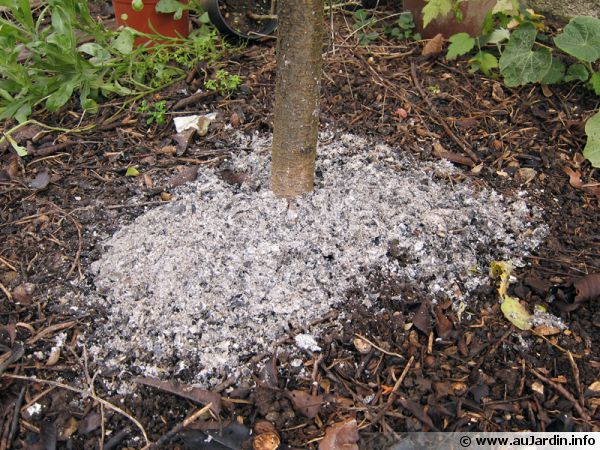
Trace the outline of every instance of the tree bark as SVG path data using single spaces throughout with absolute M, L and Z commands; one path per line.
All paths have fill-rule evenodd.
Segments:
M 277 65 L 274 117 L 274 129 L 272 153 L 272 190 L 276 196 L 290 199 L 313 190 L 318 131 L 320 86 L 321 82 L 324 22 L 324 0 L 280 0 L 278 18 Z

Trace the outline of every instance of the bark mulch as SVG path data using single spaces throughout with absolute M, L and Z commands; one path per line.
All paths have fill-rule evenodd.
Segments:
M 281 440 L 281 448 L 336 448 L 330 441 L 336 436 L 368 449 L 384 448 L 406 431 L 600 430 L 600 315 L 597 296 L 574 306 L 572 281 L 600 271 L 599 174 L 582 157 L 585 122 L 599 103 L 583 86 L 505 88 L 499 81 L 469 72 L 467 62 L 448 63 L 441 57 L 421 57 L 422 43 L 378 41 L 370 46 L 358 46 L 350 28 L 352 19 L 340 13 L 327 49 L 323 84 L 322 127 L 372 137 L 426 160 L 446 157 L 462 168 L 455 181 L 467 178 L 511 197 L 526 189 L 543 212 L 550 231 L 546 244 L 516 274 L 510 291 L 530 305 L 542 304 L 565 321 L 569 330 L 545 336 L 515 329 L 501 314 L 494 285 L 481 289 L 462 313 L 447 299 L 437 298 L 406 282 L 375 273 L 368 291 L 379 293 L 379 299 L 370 310 L 360 301 L 365 292 L 349 291 L 343 330 L 330 326 L 335 314 L 322 318 L 321 353 L 307 354 L 298 366 L 282 348 L 264 358 L 254 357 L 257 369 L 253 382 L 234 386 L 231 379 L 209 392 L 172 385 L 142 385 L 136 394 L 107 395 L 114 381 L 128 380 L 127 374 L 105 373 L 90 359 L 78 337 L 95 319 L 67 307 L 66 293 L 84 294 L 94 287 L 86 268 L 101 255 L 101 241 L 148 209 L 170 200 L 172 187 L 193 179 L 199 165 L 217 167 L 230 155 L 243 150 L 228 143 L 229 126 L 247 132 L 271 132 L 275 71 L 274 44 L 269 41 L 232 53 L 222 66 L 245 79 L 242 88 L 230 97 L 210 96 L 186 98 L 179 85 L 154 96 L 167 101 L 172 113 L 219 112 L 206 137 L 195 136 L 186 148 L 172 141 L 173 125 L 148 127 L 134 109 L 119 112 L 116 106 L 105 105 L 98 117 L 84 117 L 82 123 L 96 126 L 82 133 L 40 135 L 37 126 L 26 127 L 15 138 L 29 146 L 30 156 L 19 159 L 6 148 L 0 149 L 0 417 L 0 448 L 142 448 L 147 439 L 166 448 L 253 448 L 276 448 L 268 444 Z M 82 118 L 77 109 L 39 120 L 66 128 L 74 128 Z M 144 176 L 125 177 L 129 166 L 136 166 Z M 57 351 L 57 338 L 66 343 Z

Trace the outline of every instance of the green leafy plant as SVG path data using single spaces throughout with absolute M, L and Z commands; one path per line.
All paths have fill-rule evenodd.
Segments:
M 359 9 L 354 12 L 354 18 L 355 22 L 353 25 L 353 29 L 357 36 L 359 44 L 366 45 L 379 39 L 379 34 L 377 31 L 373 31 L 373 27 L 377 21 L 369 12 L 364 9 Z
M 240 86 L 242 82 L 242 78 L 238 75 L 231 75 L 227 70 L 218 69 L 215 74 L 214 77 L 204 83 L 204 87 L 209 90 L 216 91 L 226 96 L 230 95 Z
M 405 12 L 401 14 L 393 25 L 385 27 L 384 31 L 386 35 L 395 38 L 403 40 L 413 40 L 417 41 L 422 39 L 421 35 L 419 33 L 415 33 L 415 24 L 411 12 Z
M 187 40 L 171 39 L 161 36 L 143 35 L 151 40 L 152 46 L 134 46 L 135 38 L 141 34 L 127 27 L 116 32 L 108 31 L 91 17 L 87 3 L 74 0 L 47 0 L 44 7 L 35 16 L 27 0 L 0 0 L 0 6 L 5 7 L 5 16 L 0 18 L 0 120 L 11 118 L 23 123 L 35 109 L 44 108 L 51 112 L 59 111 L 72 97 L 78 97 L 81 106 L 85 111 L 96 112 L 99 103 L 112 95 L 142 96 L 184 77 L 187 71 L 199 61 L 213 63 L 220 53 L 219 38 L 214 28 L 204 25 L 193 32 Z M 86 38 L 86 43 L 80 45 L 81 38 Z
M 146 123 L 150 125 L 154 123 L 158 125 L 164 125 L 167 121 L 166 116 L 167 112 L 165 100 L 158 101 L 150 104 L 145 100 L 143 100 L 140 105 L 137 109 L 137 112 L 146 116 Z

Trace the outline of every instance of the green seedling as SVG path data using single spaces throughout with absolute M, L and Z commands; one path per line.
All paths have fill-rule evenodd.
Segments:
M 166 124 L 167 121 L 166 116 L 167 112 L 166 107 L 166 101 L 164 100 L 148 104 L 146 100 L 143 100 L 140 105 L 137 109 L 137 112 L 146 116 L 146 122 L 149 126 L 154 123 L 159 126 Z
M 353 29 L 357 36 L 359 45 L 367 45 L 372 42 L 378 40 L 380 37 L 379 32 L 373 31 L 373 27 L 377 21 L 369 12 L 364 9 L 360 9 L 354 12 L 354 18 L 355 22 L 353 26 Z
M 397 20 L 393 25 L 385 27 L 384 31 L 386 35 L 397 39 L 404 40 L 412 40 L 417 41 L 423 39 L 419 33 L 415 33 L 415 24 L 411 12 L 406 12 L 401 14 Z
M 242 78 L 238 75 L 231 75 L 227 70 L 218 69 L 213 78 L 205 82 L 204 87 L 209 90 L 215 91 L 223 95 L 227 96 L 231 95 L 234 91 L 238 89 L 242 82 Z

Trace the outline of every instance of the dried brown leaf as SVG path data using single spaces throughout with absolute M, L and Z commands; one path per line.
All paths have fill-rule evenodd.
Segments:
M 430 305 L 429 301 L 423 301 L 413 317 L 413 323 L 416 328 L 428 336 L 431 331 L 431 320 Z
M 287 391 L 286 395 L 292 402 L 294 409 L 303 415 L 309 418 L 314 418 L 320 411 L 323 401 L 323 396 L 314 396 L 306 392 L 298 390 L 294 390 L 292 391 Z
M 358 425 L 355 419 L 350 419 L 343 422 L 337 423 L 327 428 L 325 435 L 319 446 L 319 450 L 359 450 L 357 443 L 359 439 Z
M 437 426 L 436 428 L 431 419 L 420 404 L 407 399 L 399 399 L 400 404 L 406 409 L 410 412 L 420 421 L 434 431 L 438 431 Z
M 452 334 L 453 328 L 453 324 L 451 320 L 447 318 L 441 306 L 437 304 L 434 308 L 434 313 L 436 322 L 435 326 L 438 336 L 444 339 L 448 338 Z
M 425 56 L 436 55 L 442 52 L 443 45 L 444 41 L 443 35 L 440 33 L 428 41 L 422 51 L 422 55 Z
M 165 185 L 169 188 L 177 187 L 196 180 L 198 173 L 198 166 L 191 166 L 185 168 L 179 173 L 170 178 Z
M 102 423 L 102 416 L 96 412 L 92 412 L 84 417 L 79 424 L 78 429 L 78 433 L 83 434 L 88 434 L 101 427 Z
M 171 381 L 167 381 L 151 378 L 135 378 L 134 382 L 159 389 L 168 392 L 204 405 L 212 403 L 211 409 L 215 414 L 219 414 L 222 408 L 221 399 L 220 395 L 211 391 Z
M 600 297 L 600 273 L 593 273 L 579 279 L 573 283 L 576 290 L 575 303 L 579 304 Z
M 273 432 L 269 432 L 260 434 L 255 437 L 253 441 L 253 450 L 276 450 L 279 446 L 281 441 L 277 433 Z
M 570 168 L 566 167 L 564 170 L 569 177 L 569 182 L 571 186 L 575 188 L 583 191 L 589 194 L 594 195 L 600 199 L 600 185 L 596 184 L 590 185 L 585 185 L 581 179 L 581 173 Z
M 35 290 L 35 284 L 31 283 L 23 283 L 15 288 L 12 292 L 13 298 L 18 302 L 25 305 L 30 305 L 33 300 L 33 294 Z

